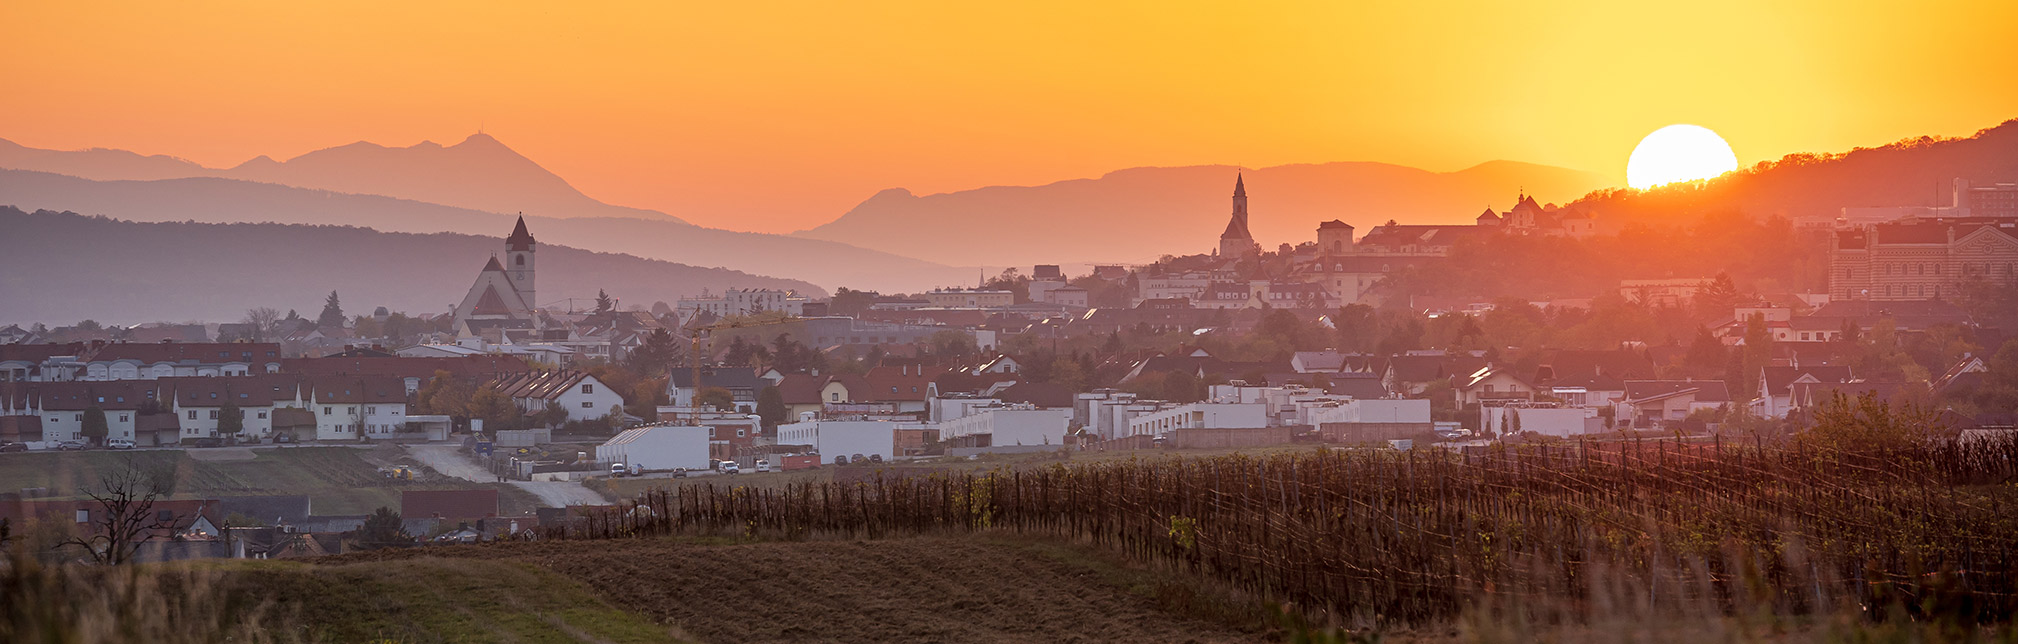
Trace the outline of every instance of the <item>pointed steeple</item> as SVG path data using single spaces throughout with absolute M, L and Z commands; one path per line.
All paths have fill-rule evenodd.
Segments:
M 507 248 L 514 251 L 523 251 L 530 250 L 535 242 L 534 238 L 529 233 L 523 218 L 522 213 L 518 218 L 514 230 L 506 240 Z
M 1236 184 L 1233 195 L 1235 197 L 1245 197 L 1246 195 L 1244 187 L 1244 176 L 1237 173 Z

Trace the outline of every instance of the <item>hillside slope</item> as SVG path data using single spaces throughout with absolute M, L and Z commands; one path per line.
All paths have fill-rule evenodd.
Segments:
M 192 178 L 139 181 L 95 181 L 50 173 L 0 169 L 0 202 L 27 210 L 44 209 L 99 215 L 134 221 L 185 221 L 239 223 L 334 224 L 365 227 L 385 232 L 508 234 L 514 216 L 381 196 L 349 194 L 219 178 Z M 674 221 L 619 217 L 555 218 L 527 215 L 529 229 L 541 243 L 632 255 L 694 266 L 713 266 L 811 283 L 828 290 L 840 286 L 891 291 L 914 291 L 970 281 L 974 272 L 833 242 L 704 228 Z M 718 290 L 739 284 L 720 281 L 682 285 L 696 292 L 702 287 Z M 474 258 L 476 268 L 493 247 Z
M 501 249 L 501 238 L 470 235 L 389 233 L 354 227 L 259 224 L 144 223 L 45 211 L 30 213 L 9 206 L 0 209 L 0 291 L 0 323 L 63 322 L 92 318 L 106 323 L 166 320 L 235 320 L 251 307 L 293 308 L 312 316 L 330 290 L 338 291 L 350 313 L 370 312 L 376 306 L 413 313 L 445 313 L 460 301 L 484 264 Z M 543 236 L 539 257 L 539 289 L 543 300 L 593 296 L 602 288 L 628 305 L 672 302 L 707 288 L 744 287 L 785 288 L 818 295 L 824 293 L 810 283 L 584 250 L 548 243 Z
M 1846 207 L 1951 206 L 1954 180 L 1960 178 L 1977 185 L 2018 181 L 2018 120 L 2012 120 L 1960 139 L 1915 138 L 1873 148 L 1859 148 L 1843 153 L 1790 155 L 1700 183 L 1674 184 L 1644 191 L 1627 190 L 1605 191 L 1578 201 L 1617 221 L 1652 223 L 1685 222 L 1711 213 L 1736 212 L 1756 217 L 1836 216 Z
M 1509 209 L 1522 189 L 1545 201 L 1566 201 L 1610 184 L 1596 174 L 1502 160 L 1447 174 L 1382 163 L 1336 163 L 1292 165 L 1243 170 L 1228 165 L 1121 169 L 1095 179 L 1070 180 L 1040 186 L 992 187 L 922 197 L 901 189 L 884 190 L 833 222 L 794 234 L 907 254 L 931 261 L 1002 266 L 1047 263 L 1146 261 L 1161 255 L 1210 252 L 1227 223 L 1235 174 L 1244 174 L 1250 205 L 1252 235 L 1266 247 L 1312 240 L 1317 223 L 1338 218 L 1363 230 L 1393 219 L 1413 223 L 1468 223 L 1485 208 Z

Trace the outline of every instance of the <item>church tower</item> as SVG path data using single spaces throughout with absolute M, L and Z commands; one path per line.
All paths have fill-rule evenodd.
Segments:
M 535 241 L 528 231 L 521 215 L 513 232 L 505 241 L 506 248 L 505 271 L 513 288 L 527 307 L 537 308 L 535 293 Z
M 1244 186 L 1244 177 L 1238 174 L 1233 195 L 1233 211 L 1228 226 L 1220 238 L 1219 255 L 1226 258 L 1237 259 L 1245 258 L 1254 252 L 1254 242 L 1249 232 L 1248 223 L 1248 201 Z

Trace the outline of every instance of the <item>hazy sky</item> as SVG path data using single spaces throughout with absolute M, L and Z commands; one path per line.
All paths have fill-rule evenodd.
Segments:
M 282 158 L 362 139 L 389 145 L 458 141 L 480 127 L 606 202 L 665 210 L 698 223 L 742 230 L 786 231 L 823 224 L 882 187 L 905 187 L 922 194 L 1001 184 L 1037 184 L 1139 165 L 1244 164 L 1377 160 L 1447 171 L 1498 158 L 1590 169 L 1620 179 L 1629 150 L 1643 135 L 1669 123 L 1698 123 L 1724 135 L 1744 165 L 1796 151 L 1833 151 L 1923 134 L 1965 135 L 2018 115 L 2018 2 L 1591 1 L 1481 3 L 1020 2 L 614 3 L 209 3 L 8 2 L 0 5 L 0 137 L 47 148 L 117 147 L 228 167 L 260 154 Z

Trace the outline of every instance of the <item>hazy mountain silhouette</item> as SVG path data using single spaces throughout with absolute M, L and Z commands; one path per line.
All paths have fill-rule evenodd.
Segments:
M 481 268 L 500 248 L 508 226 L 497 229 L 497 236 L 386 233 L 357 227 L 257 224 L 141 223 L 47 211 L 28 213 L 6 205 L 0 208 L 0 300 L 0 324 L 42 322 L 53 325 L 89 318 L 108 323 L 199 320 L 233 322 L 253 307 L 293 308 L 312 316 L 329 290 L 338 290 L 350 313 L 365 313 L 377 306 L 419 314 L 446 313 L 461 299 Z M 749 287 L 794 289 L 818 297 L 825 292 L 808 283 L 584 250 L 554 244 L 540 236 L 538 286 L 544 304 L 570 297 L 593 299 L 600 288 L 627 304 L 671 303 L 704 288 Z
M 510 231 L 513 216 L 381 196 L 350 194 L 220 178 L 163 179 L 147 181 L 96 181 L 42 172 L 0 169 L 0 203 L 28 209 L 66 210 L 136 221 L 264 222 L 363 226 L 382 231 L 421 233 L 448 232 L 504 235 Z M 756 274 L 803 280 L 831 289 L 839 286 L 907 292 L 972 281 L 974 272 L 822 240 L 704 228 L 671 220 L 609 217 L 560 219 L 527 215 L 528 226 L 540 241 L 699 266 L 718 266 Z
M 207 168 L 189 161 L 165 156 L 143 156 L 122 150 L 94 149 L 79 151 L 40 150 L 0 140 L 0 167 L 48 172 L 99 180 L 144 180 L 195 177 L 222 177 L 349 193 L 382 195 L 499 213 L 525 213 L 551 217 L 623 217 L 682 220 L 661 212 L 606 204 L 586 196 L 562 179 L 487 134 L 477 133 L 450 147 L 427 141 L 398 149 L 364 141 L 315 151 L 282 162 L 262 155 L 229 169 Z
M 1617 221 L 1656 224 L 1681 221 L 1717 212 L 1737 212 L 1760 217 L 1776 216 L 1795 217 L 1836 216 L 1846 207 L 1859 207 L 1951 205 L 1954 178 L 1963 178 L 1975 184 L 2018 181 L 2018 120 L 2012 120 L 1961 139 L 1917 137 L 1882 146 L 1832 154 L 1794 154 L 1703 182 L 1664 186 L 1645 191 L 1611 190 L 1587 196 L 1578 202 Z
M 1002 266 L 1089 261 L 1145 261 L 1161 255 L 1209 252 L 1226 226 L 1235 174 L 1244 172 L 1250 203 L 1252 235 L 1265 247 L 1312 240 L 1318 223 L 1338 218 L 1363 230 L 1393 219 L 1410 223 L 1467 223 L 1488 206 L 1508 210 L 1522 189 L 1544 200 L 1566 201 L 1610 184 L 1602 177 L 1581 171 L 1497 160 L 1453 173 L 1437 173 L 1391 164 L 1360 162 L 1291 165 L 1243 170 L 1229 166 L 1151 167 L 1119 170 L 1095 179 L 1081 179 L 1027 187 L 991 187 L 921 197 L 899 188 L 880 192 L 833 222 L 794 234 L 905 254 L 933 261 Z
M 146 156 L 124 150 L 99 148 L 71 151 L 50 150 L 26 147 L 0 138 L 0 168 L 13 168 L 46 172 L 103 180 L 144 180 L 204 176 L 213 171 L 193 162 L 164 155 Z

